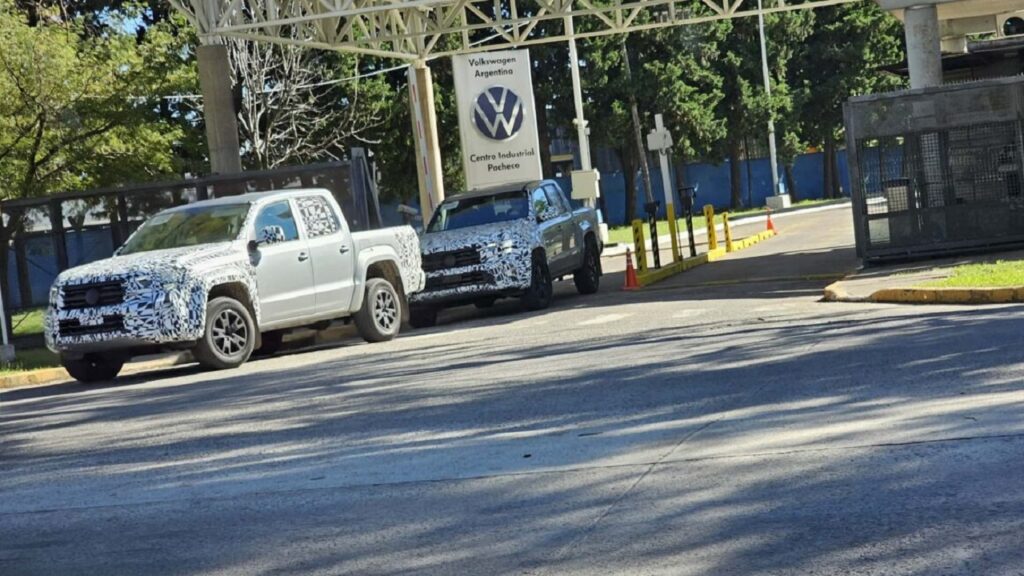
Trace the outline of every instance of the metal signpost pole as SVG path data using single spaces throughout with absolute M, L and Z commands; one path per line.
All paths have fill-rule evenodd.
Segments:
M 581 82 L 579 70 L 579 60 L 575 38 L 573 16 L 565 16 L 564 23 L 566 34 L 569 38 L 568 43 L 570 63 L 571 80 L 573 92 L 573 98 L 576 117 L 573 122 L 576 126 L 580 155 L 581 170 L 591 170 L 592 166 L 587 125 L 584 115 Z M 593 202 L 588 201 L 588 205 Z
M 766 95 L 770 100 L 771 94 L 771 89 L 767 56 L 764 15 L 763 11 L 762 0 L 758 0 L 758 11 L 762 66 Z M 776 141 L 774 121 L 770 116 L 768 125 L 769 133 L 769 138 L 770 158 L 772 178 L 772 195 L 780 195 L 779 183 L 780 182 L 778 170 Z
M 7 316 L 3 294 L 4 290 L 0 290 L 0 338 L 2 338 L 2 343 L 0 343 L 0 363 L 8 363 L 14 361 L 14 348 L 10 343 L 7 322 Z M 0 226 L 3 222 L 3 216 L 0 212 Z M 0 249 L 7 250 L 8 246 L 2 245 Z M 2 281 L 6 282 L 8 278 L 4 277 Z M 6 273 L 6 269 L 2 272 Z
M 679 260 L 679 252 L 675 216 L 674 195 L 671 187 L 670 164 L 669 160 L 672 147 L 674 143 L 671 134 L 664 126 L 663 114 L 655 114 L 655 129 L 648 134 L 648 149 L 658 152 L 663 186 L 663 192 L 666 205 L 666 211 L 671 238 L 673 261 Z

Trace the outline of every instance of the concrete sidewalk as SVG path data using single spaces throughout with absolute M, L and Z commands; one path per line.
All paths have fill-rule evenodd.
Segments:
M 1024 260 L 1024 250 L 989 254 L 967 255 L 957 257 L 862 268 L 847 277 L 827 287 L 824 292 L 824 300 L 844 302 L 906 303 L 921 304 L 988 304 L 1024 302 L 1024 287 L 974 288 L 933 288 L 924 285 L 950 277 L 956 267 L 969 264 L 990 263 L 1002 260 Z

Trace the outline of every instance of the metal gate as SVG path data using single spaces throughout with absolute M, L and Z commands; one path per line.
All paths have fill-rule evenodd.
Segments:
M 858 256 L 866 261 L 929 257 L 983 249 L 1001 249 L 1024 242 L 1024 196 L 1022 190 L 1024 135 L 1021 128 L 1024 117 L 1024 78 L 1020 77 L 853 98 L 844 106 Z

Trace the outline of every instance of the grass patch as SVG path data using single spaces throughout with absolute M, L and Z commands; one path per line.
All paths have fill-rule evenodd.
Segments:
M 1003 287 L 1024 286 L 1024 260 L 1016 260 L 1012 261 L 998 261 L 994 263 L 974 264 L 964 265 L 953 268 L 952 273 L 948 278 L 932 281 L 922 285 L 925 287 L 968 288 L 996 288 Z
M 59 367 L 60 363 L 57 355 L 44 348 L 32 348 L 28 349 L 20 349 L 16 351 L 16 361 L 10 364 L 0 364 L 0 376 L 12 375 L 21 372 L 44 368 Z
M 11 320 L 12 331 L 14 336 L 22 336 L 42 334 L 43 330 L 43 320 L 45 308 L 37 308 L 19 312 L 12 315 Z

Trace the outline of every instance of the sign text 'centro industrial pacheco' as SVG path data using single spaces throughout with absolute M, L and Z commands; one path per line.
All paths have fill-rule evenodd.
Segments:
M 529 51 L 524 49 L 458 56 L 453 57 L 453 63 L 463 157 L 467 186 L 469 190 L 542 179 L 541 159 L 537 128 Z

